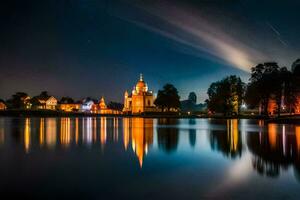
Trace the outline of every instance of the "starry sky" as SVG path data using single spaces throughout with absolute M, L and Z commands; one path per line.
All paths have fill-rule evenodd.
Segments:
M 290 68 L 293 61 L 300 57 L 300 14 L 299 10 L 300 2 L 296 0 L 187 0 L 183 1 L 169 0 L 29 0 L 2 0 L 0 4 L 0 98 L 5 99 L 9 98 L 14 92 L 23 91 L 31 95 L 36 95 L 45 90 L 57 97 L 70 96 L 79 99 L 89 96 L 95 98 L 103 96 L 108 100 L 122 102 L 124 90 L 131 90 L 142 72 L 150 90 L 156 92 L 166 83 L 171 83 L 176 86 L 182 99 L 186 99 L 189 92 L 193 91 L 197 94 L 199 104 L 206 99 L 206 92 L 210 83 L 232 74 L 238 75 L 246 82 L 248 81 L 250 68 L 261 62 L 276 61 L 281 65 Z

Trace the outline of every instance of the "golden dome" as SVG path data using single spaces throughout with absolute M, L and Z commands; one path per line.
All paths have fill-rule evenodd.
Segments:
M 146 92 L 148 89 L 147 85 L 144 81 L 143 79 L 143 75 L 141 73 L 139 81 L 137 83 L 135 88 L 137 92 L 141 92 L 140 91 Z

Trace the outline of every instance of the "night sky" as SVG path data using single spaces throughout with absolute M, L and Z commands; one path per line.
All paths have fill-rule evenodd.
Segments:
M 34 1 L 22 0 L 2 0 L 0 4 L 0 98 L 5 99 L 9 98 L 14 92 L 23 91 L 31 95 L 36 95 L 45 90 L 57 97 L 68 96 L 78 99 L 89 96 L 97 98 L 103 95 L 107 100 L 122 102 L 124 91 L 133 87 L 142 72 L 149 87 L 156 92 L 167 82 L 174 84 L 178 89 L 182 99 L 186 99 L 189 92 L 196 91 L 200 103 L 206 98 L 206 91 L 210 83 L 231 74 L 240 75 L 244 81 L 248 81 L 250 68 L 260 62 L 275 61 L 281 65 L 290 68 L 293 61 L 300 57 L 300 1 L 283 0 L 204 0 L 184 1 L 142 0 L 138 1 L 130 0 L 107 1 L 95 0 L 38 0 Z

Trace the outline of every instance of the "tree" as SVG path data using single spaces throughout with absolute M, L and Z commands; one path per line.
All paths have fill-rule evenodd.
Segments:
M 278 71 L 279 67 L 278 67 L 277 63 L 271 62 L 267 62 L 269 63 L 259 64 L 251 69 L 251 73 L 250 82 L 247 87 L 245 98 L 246 102 L 250 107 L 254 107 L 259 106 L 262 114 L 268 115 L 268 105 L 270 97 L 274 90 L 274 84 L 276 84 L 276 79 L 278 79 L 273 76 L 277 76 Z
M 50 97 L 50 96 L 47 91 L 42 91 L 38 97 L 42 98 L 46 98 Z
M 238 114 L 243 100 L 244 94 L 244 84 L 239 77 L 232 75 L 234 76 L 229 76 L 220 81 L 215 82 L 211 84 L 207 91 L 208 97 L 206 101 L 208 106 L 208 109 L 213 112 L 219 112 L 224 114 L 225 115 Z
M 7 100 L 7 104 L 9 108 L 18 109 L 22 109 L 27 108 L 29 101 L 30 98 L 29 97 L 27 93 L 21 92 L 17 92 L 16 94 L 12 95 L 12 97 L 11 98 Z
M 121 103 L 110 101 L 107 106 L 107 107 L 111 109 L 116 110 L 122 111 L 122 110 L 124 106 L 122 103 Z
M 60 103 L 66 103 L 71 104 L 75 103 L 74 99 L 71 99 L 73 98 L 66 96 L 68 97 L 62 97 L 60 101 Z
M 299 76 L 300 74 L 300 58 L 298 59 L 297 60 L 293 62 L 292 67 L 292 71 L 294 74 Z
M 250 82 L 247 87 L 245 98 L 246 102 L 250 107 L 254 107 L 259 106 L 262 114 L 268 115 L 268 106 L 270 99 L 274 99 L 276 103 L 278 117 L 280 115 L 283 103 L 289 106 L 290 111 L 291 111 L 296 99 L 295 94 L 296 94 L 295 89 L 296 84 L 292 74 L 286 67 L 279 67 L 277 63 L 273 62 L 268 62 L 270 63 L 259 64 L 251 69 L 251 75 Z
M 156 99 L 154 103 L 157 107 L 161 108 L 163 112 L 166 108 L 168 112 L 171 108 L 176 109 L 178 109 L 180 105 L 180 97 L 179 97 L 177 89 L 171 84 L 168 84 L 164 85 L 163 89 L 158 91 L 158 94 Z
M 188 97 L 188 101 L 189 100 L 195 104 L 196 104 L 197 100 L 197 97 L 195 92 L 190 92 Z

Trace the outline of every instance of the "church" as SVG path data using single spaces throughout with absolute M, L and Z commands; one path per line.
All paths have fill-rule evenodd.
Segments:
M 156 108 L 154 104 L 155 96 L 154 98 L 153 92 L 148 90 L 148 87 L 144 80 L 142 73 L 139 80 L 136 85 L 133 89 L 131 94 L 130 94 L 126 91 L 124 95 L 124 104 L 123 113 L 128 114 L 139 114 L 149 112 L 155 112 Z

